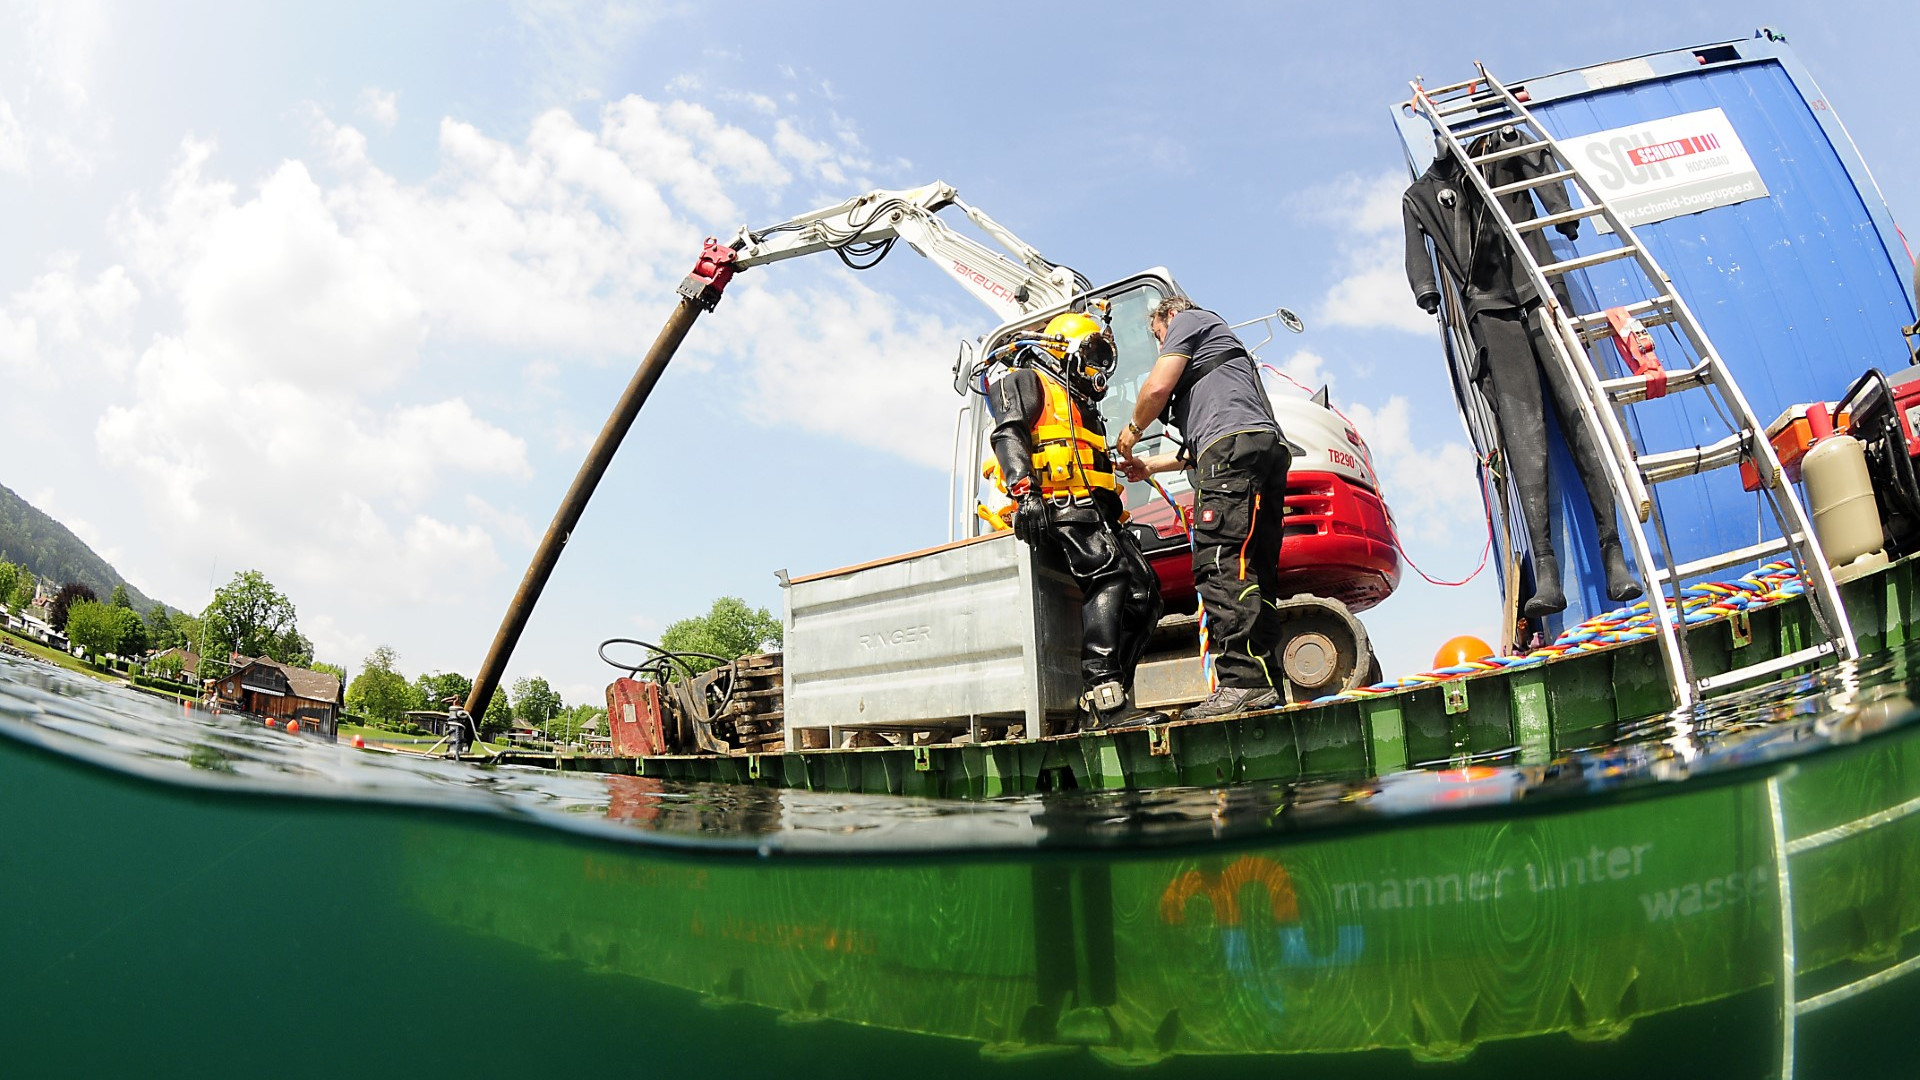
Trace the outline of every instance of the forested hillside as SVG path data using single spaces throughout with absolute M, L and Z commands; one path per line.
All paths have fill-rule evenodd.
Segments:
M 4 486 L 0 486 L 0 559 L 18 564 L 51 588 L 71 582 L 85 583 L 104 600 L 116 585 L 124 584 L 137 610 L 145 614 L 155 602 L 129 582 L 66 527 L 34 507 Z

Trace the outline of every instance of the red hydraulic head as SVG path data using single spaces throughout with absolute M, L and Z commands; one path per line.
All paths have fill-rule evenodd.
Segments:
M 726 286 L 736 271 L 734 264 L 737 252 L 733 247 L 709 236 L 705 241 L 703 250 L 695 266 L 678 288 L 681 295 L 702 305 L 708 311 L 712 311 L 719 301 Z

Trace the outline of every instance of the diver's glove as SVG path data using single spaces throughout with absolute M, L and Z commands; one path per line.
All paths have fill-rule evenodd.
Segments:
M 1014 486 L 1017 493 L 1017 507 L 1013 521 L 1013 531 L 1019 540 L 1032 545 L 1040 544 L 1047 537 L 1050 524 L 1050 509 L 1046 500 L 1031 484 L 1030 478 L 1024 478 Z

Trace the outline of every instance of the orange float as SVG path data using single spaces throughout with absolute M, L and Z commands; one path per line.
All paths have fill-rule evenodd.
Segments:
M 1461 635 L 1448 640 L 1435 655 L 1433 665 L 1436 670 L 1485 659 L 1494 655 L 1495 650 L 1483 640 L 1471 635 Z
M 297 735 L 300 733 L 301 729 L 299 722 L 296 720 L 290 720 L 286 726 L 287 733 Z

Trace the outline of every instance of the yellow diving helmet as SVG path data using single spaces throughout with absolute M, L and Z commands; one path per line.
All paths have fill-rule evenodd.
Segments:
M 1096 318 L 1080 312 L 1066 312 L 1052 318 L 1042 332 L 1047 336 L 1062 339 L 1058 345 L 1050 342 L 1044 347 L 1057 358 L 1067 362 L 1068 373 L 1086 386 L 1096 399 L 1105 394 L 1108 382 L 1117 362 L 1117 354 L 1111 336 Z

